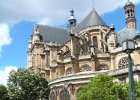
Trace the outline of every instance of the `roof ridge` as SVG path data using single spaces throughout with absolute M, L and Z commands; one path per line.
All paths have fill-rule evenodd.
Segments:
M 37 25 L 47 27 L 58 29 L 67 30 L 67 29 L 59 27 L 46 25 L 41 24 L 37 24 Z

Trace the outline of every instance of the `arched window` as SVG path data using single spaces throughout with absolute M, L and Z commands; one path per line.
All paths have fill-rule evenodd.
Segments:
M 122 58 L 121 58 L 119 62 L 119 69 L 123 69 L 128 67 L 128 58 L 126 57 Z
M 128 57 L 124 57 L 120 59 L 119 63 L 119 67 L 117 68 L 122 69 L 129 67 L 128 66 Z M 133 60 L 131 61 L 132 63 L 132 65 L 134 65 Z
M 128 17 L 130 16 L 130 11 L 128 10 L 127 9 Z
M 60 96 L 60 100 L 70 100 L 70 95 L 68 90 L 64 89 L 62 91 L 61 89 Z
M 91 71 L 91 67 L 90 66 L 86 64 L 87 65 L 83 65 L 80 70 L 80 72 L 82 72 Z
M 54 92 L 51 92 L 50 95 L 50 100 L 57 100 L 56 96 Z
M 67 67 L 66 74 L 67 75 L 73 74 L 72 73 L 72 68 L 70 66 L 68 69 Z
M 124 57 L 120 59 L 119 64 L 119 69 L 123 69 L 128 67 L 128 57 Z M 134 65 L 133 60 L 131 61 L 132 63 L 132 65 Z
M 98 48 L 97 36 L 93 36 L 93 46 L 97 48 Z
M 109 69 L 107 64 L 100 64 L 97 69 L 97 71 L 105 70 L 109 70 Z

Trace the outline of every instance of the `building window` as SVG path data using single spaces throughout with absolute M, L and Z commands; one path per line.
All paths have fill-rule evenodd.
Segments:
M 50 95 L 50 100 L 57 100 L 56 96 L 54 92 L 51 92 Z
M 128 57 L 124 57 L 120 59 L 119 63 L 119 67 L 117 68 L 121 69 L 124 69 L 128 67 Z M 132 60 L 132 65 L 134 65 L 133 61 Z
M 63 89 L 62 91 L 61 89 L 60 96 L 60 100 L 70 100 L 70 95 L 68 90 L 67 89 Z
M 97 67 L 97 71 L 105 70 L 109 70 L 109 69 L 107 64 L 100 64 L 98 68 Z
M 93 46 L 97 48 L 98 48 L 97 36 L 93 36 Z
M 128 67 L 128 59 L 129 58 L 125 57 L 121 59 L 120 58 L 119 65 L 119 69 L 123 69 Z
M 67 67 L 66 74 L 67 75 L 73 74 L 72 73 L 72 68 L 70 66 L 68 69 Z
M 91 67 L 88 65 L 83 65 L 80 70 L 80 72 L 82 72 L 91 71 Z

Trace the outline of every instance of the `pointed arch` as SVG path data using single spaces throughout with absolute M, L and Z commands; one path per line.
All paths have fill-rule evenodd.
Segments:
M 59 96 L 60 100 L 70 100 L 70 95 L 68 90 L 66 89 L 64 89 L 60 91 L 60 95 Z
M 57 100 L 55 92 L 51 92 L 50 95 L 50 99 L 48 100 Z

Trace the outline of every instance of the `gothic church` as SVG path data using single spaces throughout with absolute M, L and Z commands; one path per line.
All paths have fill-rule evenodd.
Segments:
M 136 25 L 136 21 L 134 5 L 133 3 L 128 1 L 124 6 L 126 19 L 126 27 L 119 31 L 115 33 L 115 26 L 112 24 L 108 26 L 102 19 L 94 8 L 79 24 L 74 15 L 74 10 L 70 10 L 70 18 L 68 21 L 68 28 L 64 29 L 45 25 L 35 24 L 32 34 L 29 39 L 28 52 L 28 67 L 36 72 L 40 72 L 48 79 L 50 88 L 51 88 L 50 97 L 49 95 L 50 100 L 67 100 L 75 100 L 75 94 L 86 84 L 90 81 L 89 79 L 100 73 L 106 72 L 115 77 L 115 81 L 122 83 L 128 81 L 128 58 L 127 54 L 123 52 L 122 47 L 122 43 L 127 39 L 132 39 L 136 41 L 135 50 L 131 54 L 133 66 L 134 76 L 134 80 L 140 80 L 140 37 L 137 33 Z

